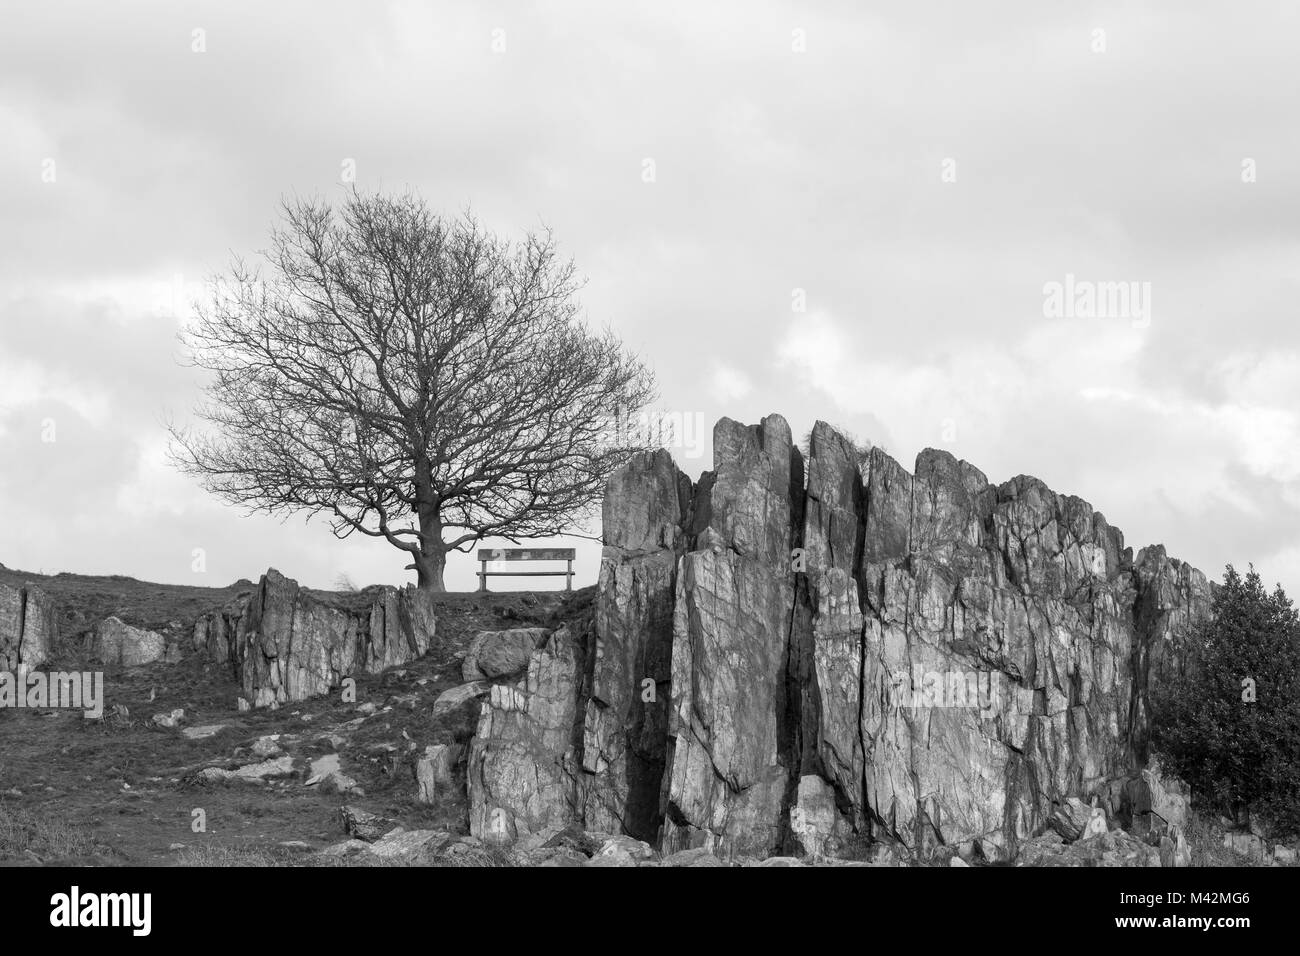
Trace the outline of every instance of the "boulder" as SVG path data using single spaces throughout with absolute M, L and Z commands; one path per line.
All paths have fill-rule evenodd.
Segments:
M 1172 827 L 1170 832 L 1161 837 L 1159 847 L 1161 865 L 1169 868 L 1190 866 L 1192 861 L 1190 847 L 1183 834 L 1182 827 Z
M 216 735 L 225 729 L 226 725 L 215 724 L 184 728 L 181 732 L 185 738 L 193 740 L 206 739 Z
M 790 829 L 795 839 L 804 853 L 815 860 L 835 854 L 850 833 L 835 804 L 834 793 L 830 785 L 819 777 L 808 775 L 800 779 L 796 802 L 790 811 Z
M 1125 781 L 1121 795 L 1121 817 L 1127 821 L 1130 832 L 1157 845 L 1161 837 L 1169 833 L 1172 828 L 1184 828 L 1187 822 L 1188 799 L 1182 791 L 1182 786 L 1177 780 L 1164 778 L 1157 767 L 1149 767 L 1139 771 Z
M 616 835 L 604 840 L 593 858 L 608 857 L 625 857 L 631 860 L 634 865 L 640 862 L 654 859 L 656 854 L 653 848 L 646 842 L 624 835 Z
M 97 659 L 108 665 L 128 667 L 139 667 L 164 659 L 167 648 L 165 637 L 155 632 L 138 628 L 126 624 L 116 617 L 109 617 L 96 626 L 94 640 L 94 653 Z
M 53 657 L 58 628 L 54 602 L 36 585 L 13 586 L 0 582 L 0 671 L 17 672 L 21 669 L 36 669 Z
M 416 801 L 427 804 L 433 802 L 438 791 L 451 786 L 453 782 L 453 769 L 462 749 L 457 745 L 437 744 L 427 746 L 415 763 L 414 768 L 417 785 Z
M 341 793 L 345 793 L 356 790 L 357 782 L 341 770 L 339 754 L 335 753 L 321 757 L 311 763 L 305 786 L 320 786 Z
M 184 709 L 175 709 L 169 712 L 156 714 L 151 718 L 153 724 L 165 728 L 176 728 L 184 718 L 185 714 Z
M 233 772 L 233 777 L 246 780 L 263 780 L 269 777 L 286 776 L 293 772 L 293 758 L 286 755 L 242 766 Z
M 462 664 L 462 679 L 469 682 L 517 677 L 527 668 L 531 654 L 547 640 L 551 632 L 543 628 L 522 628 L 500 631 L 480 631 L 472 640 Z
M 431 712 L 433 717 L 443 716 L 489 693 L 493 686 L 485 681 L 475 681 L 451 688 L 441 693 L 434 701 Z
M 254 756 L 262 758 L 270 758 L 280 756 L 284 751 L 280 744 L 281 734 L 261 736 L 255 740 L 250 749 Z
M 372 844 L 396 828 L 394 822 L 378 815 L 352 806 L 340 807 L 340 816 L 345 834 L 349 836 Z
M 369 850 L 382 859 L 399 859 L 410 860 L 435 852 L 451 838 L 446 831 L 432 830 L 418 830 L 408 831 L 399 829 L 390 832 L 369 846 Z

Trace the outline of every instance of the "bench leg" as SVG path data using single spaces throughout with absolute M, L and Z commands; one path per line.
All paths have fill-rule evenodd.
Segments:
M 572 578 L 573 574 L 572 567 L 572 562 L 570 559 L 567 563 L 566 582 L 566 592 L 572 592 Z
M 479 574 L 479 593 L 486 593 L 488 589 L 487 586 L 486 562 L 482 562 Z

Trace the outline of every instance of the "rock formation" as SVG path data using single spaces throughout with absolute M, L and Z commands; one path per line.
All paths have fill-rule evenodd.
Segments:
M 96 625 L 93 644 L 95 657 L 103 663 L 127 667 L 137 667 L 164 659 L 167 649 L 166 639 L 158 633 L 126 624 L 116 617 L 110 617 Z
M 0 583 L 0 671 L 17 672 L 20 668 L 33 669 L 39 667 L 52 657 L 58 628 L 54 603 L 41 589 L 33 585 L 15 587 Z
M 340 685 L 344 677 L 360 673 L 376 673 L 424 655 L 435 637 L 435 620 L 431 596 L 410 586 L 400 590 L 392 587 L 367 588 L 350 600 L 306 589 L 272 569 L 262 577 L 255 591 L 196 621 L 193 648 L 215 661 L 232 663 L 245 695 L 254 707 L 275 706 L 324 694 Z
M 833 854 L 851 841 L 880 840 L 924 856 L 941 846 L 968 845 L 988 860 L 1008 859 L 1070 797 L 1107 803 L 1146 758 L 1147 686 L 1183 665 L 1183 635 L 1209 611 L 1210 587 L 1203 574 L 1152 547 L 1133 555 L 1120 533 L 1087 503 L 1024 475 L 994 486 L 977 469 L 943 451 L 925 450 L 910 473 L 878 448 L 865 456 L 823 422 L 814 427 L 806 462 L 779 415 L 750 428 L 724 418 L 714 431 L 714 470 L 692 484 L 664 451 L 637 456 L 611 480 L 604 504 L 604 548 L 594 629 L 534 652 L 525 681 L 494 686 L 472 748 L 469 783 L 473 832 L 506 841 L 564 822 L 660 842 L 665 852 L 703 847 L 720 855 Z

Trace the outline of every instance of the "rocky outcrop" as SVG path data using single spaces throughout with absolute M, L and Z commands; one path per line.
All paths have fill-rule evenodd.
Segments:
M 110 617 L 97 624 L 94 635 L 94 653 L 97 659 L 106 664 L 127 667 L 138 667 L 164 659 L 167 649 L 166 639 L 158 633 L 126 624 L 116 617 Z
M 1063 807 L 1115 806 L 1125 781 L 1145 764 L 1149 687 L 1186 665 L 1185 635 L 1209 612 L 1210 587 L 1203 574 L 1152 547 L 1133 555 L 1120 532 L 1081 498 L 1057 494 L 1026 475 L 995 485 L 971 465 L 941 451 L 924 450 L 910 473 L 878 448 L 865 455 L 822 422 L 813 429 L 806 462 L 783 419 L 773 415 L 754 427 L 723 419 L 714 431 L 714 470 L 692 485 L 664 452 L 639 455 L 612 479 L 605 499 L 605 543 L 593 635 L 534 653 L 525 682 L 495 687 L 474 745 L 479 766 L 492 766 L 491 781 L 470 779 L 474 832 L 505 840 L 563 820 L 660 843 L 665 853 L 699 847 L 725 857 L 776 854 L 832 855 L 856 841 L 877 840 L 920 856 L 960 844 L 986 860 L 1009 859 Z
M 638 455 L 612 479 L 603 506 L 604 547 L 601 560 L 592 653 L 582 714 L 582 772 L 581 817 L 593 831 L 623 832 L 644 840 L 657 840 L 662 816 L 662 783 L 667 760 L 675 594 L 678 562 L 685 549 L 692 483 L 676 467 L 667 451 Z
M 16 587 L 0 583 L 0 671 L 16 672 L 20 669 L 32 669 L 40 667 L 53 656 L 58 631 L 55 604 L 38 586 L 30 585 Z
M 271 568 L 262 578 L 254 592 L 196 621 L 193 642 L 195 649 L 213 660 L 232 663 L 246 698 L 256 707 L 274 706 L 327 693 L 349 675 L 378 672 L 416 659 L 429 649 L 436 633 L 432 597 L 409 586 L 401 590 L 391 587 L 371 588 L 347 599 L 308 590 Z
M 574 735 L 578 711 L 578 692 L 582 682 L 581 649 L 567 628 L 561 628 L 531 657 L 525 678 L 517 684 L 494 684 L 484 705 L 470 749 L 467 774 L 471 833 L 486 843 L 507 844 L 551 826 L 562 826 L 576 815 L 578 806 L 577 769 Z

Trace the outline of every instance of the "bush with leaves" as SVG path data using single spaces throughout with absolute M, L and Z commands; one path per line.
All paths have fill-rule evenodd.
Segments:
M 1187 666 L 1182 674 L 1151 689 L 1152 733 L 1151 748 L 1161 765 L 1191 785 L 1200 801 L 1239 820 L 1244 810 L 1269 823 L 1278 835 L 1300 832 L 1300 618 L 1280 585 L 1269 594 L 1252 566 L 1244 578 L 1229 564 L 1222 587 L 1215 592 L 1211 617 L 1193 634 Z

